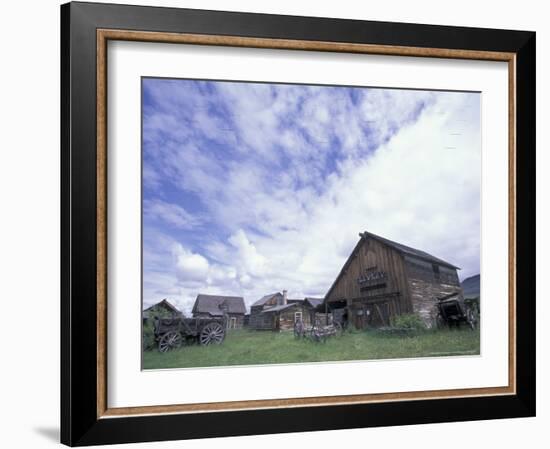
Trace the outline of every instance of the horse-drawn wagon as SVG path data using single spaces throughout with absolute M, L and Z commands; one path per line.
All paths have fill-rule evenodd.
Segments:
M 309 327 L 305 326 L 301 320 L 296 320 L 294 327 L 294 335 L 296 339 L 303 338 L 308 338 L 316 342 L 324 342 L 327 338 L 338 335 L 341 335 L 343 331 L 342 325 L 338 322 L 334 322 L 330 324 L 324 325 L 315 324 L 315 325 Z
M 200 317 L 192 318 L 185 318 L 180 316 L 176 316 L 171 318 L 154 318 L 154 336 L 160 352 L 164 353 L 170 350 L 180 348 L 180 347 L 193 342 L 197 342 L 201 345 L 220 344 L 224 341 L 226 325 L 225 319 Z

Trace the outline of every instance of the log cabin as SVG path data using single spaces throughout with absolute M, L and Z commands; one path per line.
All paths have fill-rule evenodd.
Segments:
M 249 324 L 250 329 L 263 330 L 282 331 L 293 330 L 296 321 L 301 320 L 305 326 L 311 326 L 313 316 L 311 304 L 304 299 L 295 299 L 287 298 L 287 291 L 284 289 L 282 293 L 279 292 L 266 295 L 251 305 Z
M 346 321 L 358 328 L 389 326 L 393 316 L 413 313 L 419 315 L 428 327 L 433 326 L 436 310 L 436 298 L 456 292 L 462 297 L 462 291 L 457 273 L 458 267 L 446 261 L 420 250 L 409 247 L 368 232 L 359 233 L 360 239 L 327 293 L 324 302 L 325 310 L 332 311 L 334 316 L 344 316 Z
M 243 297 L 213 295 L 199 294 L 196 299 L 192 311 L 193 317 L 225 317 L 226 321 L 226 325 L 228 329 L 239 329 L 243 327 L 246 312 L 246 308 Z

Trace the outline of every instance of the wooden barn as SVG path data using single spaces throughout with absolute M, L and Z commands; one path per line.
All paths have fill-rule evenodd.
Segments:
M 197 297 L 192 310 L 193 317 L 226 317 L 227 329 L 238 329 L 243 327 L 246 311 L 244 300 L 242 297 L 213 295 L 199 294 Z
M 278 292 L 267 295 L 252 304 L 250 313 L 249 326 L 251 329 L 281 331 L 294 329 L 294 324 L 297 320 L 301 320 L 306 326 L 310 326 L 312 321 L 312 306 L 303 299 L 293 299 L 287 298 L 287 291 L 284 289 L 282 293 Z
M 358 328 L 389 326 L 391 317 L 396 315 L 414 313 L 419 315 L 427 326 L 432 326 L 434 318 L 436 298 L 456 292 L 462 297 L 462 291 L 457 273 L 458 267 L 423 251 L 403 245 L 368 232 L 360 233 L 360 239 L 325 297 L 325 310 L 334 312 L 334 316 L 344 316 L 348 323 Z

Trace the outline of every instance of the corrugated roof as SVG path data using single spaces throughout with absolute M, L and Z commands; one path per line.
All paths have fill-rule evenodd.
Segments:
M 213 316 L 223 316 L 224 313 L 223 306 L 227 306 L 227 312 L 229 313 L 246 314 L 246 309 L 243 297 L 230 296 L 214 295 L 199 294 L 196 299 L 192 312 L 195 313 L 208 313 Z

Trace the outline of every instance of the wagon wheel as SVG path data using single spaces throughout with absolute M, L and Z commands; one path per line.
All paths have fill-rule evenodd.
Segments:
M 317 327 L 313 327 L 311 330 L 311 339 L 316 342 L 321 342 L 322 340 L 322 336 L 321 332 Z
M 180 332 L 174 331 L 169 331 L 163 335 L 160 339 L 158 346 L 160 353 L 164 353 L 172 349 L 176 349 L 182 346 L 184 340 Z
M 342 336 L 344 332 L 344 329 L 341 323 L 339 322 L 334 322 L 333 327 L 334 325 L 335 331 L 335 335 L 340 336 Z
M 470 326 L 471 330 L 475 330 L 477 326 L 477 319 L 476 315 L 474 311 L 471 307 L 468 307 L 466 311 L 466 316 L 468 325 Z
M 445 326 L 446 328 L 447 323 L 443 317 L 440 313 L 438 313 L 435 320 L 437 329 L 443 329 Z
M 199 337 L 199 341 L 201 345 L 217 344 L 221 344 L 223 342 L 225 335 L 224 329 L 220 323 L 213 322 L 208 324 L 202 328 Z
M 302 322 L 300 321 L 296 321 L 294 325 L 294 337 L 297 339 L 302 338 L 304 335 L 304 327 Z
M 316 341 L 316 334 L 317 336 L 316 327 L 314 326 L 309 330 L 308 334 L 309 338 L 313 341 Z

